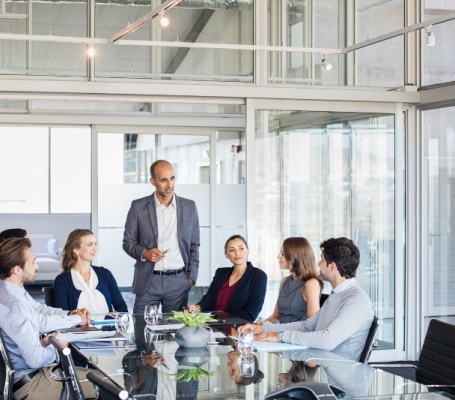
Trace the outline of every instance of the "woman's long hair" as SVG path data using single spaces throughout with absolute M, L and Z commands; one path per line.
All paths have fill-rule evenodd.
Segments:
M 63 249 L 62 256 L 62 263 L 63 273 L 68 273 L 76 265 L 78 258 L 73 250 L 81 247 L 82 242 L 82 238 L 89 235 L 93 235 L 93 231 L 86 229 L 76 229 L 70 233 Z
M 294 273 L 298 280 L 307 281 L 313 278 L 319 282 L 322 291 L 324 285 L 319 275 L 313 250 L 308 240 L 302 237 L 291 237 L 284 240 L 282 247 L 284 256 L 290 268 L 291 273 Z

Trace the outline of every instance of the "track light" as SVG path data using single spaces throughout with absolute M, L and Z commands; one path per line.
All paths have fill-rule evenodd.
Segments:
M 326 58 L 326 55 L 324 55 L 322 60 L 322 64 L 327 71 L 331 70 L 333 66 Z
M 94 46 L 95 45 L 91 44 L 90 43 L 89 48 L 87 52 L 88 56 L 92 57 L 93 56 L 95 55 L 95 51 Z
M 426 28 L 427 32 L 426 41 L 426 45 L 429 46 L 435 46 L 435 36 L 433 30 L 432 32 L 432 27 L 431 25 L 427 27 Z
M 166 28 L 169 24 L 170 22 L 168 18 L 166 17 L 164 17 L 164 12 L 163 12 L 161 13 L 160 14 L 160 19 L 158 23 L 159 27 L 164 28 Z

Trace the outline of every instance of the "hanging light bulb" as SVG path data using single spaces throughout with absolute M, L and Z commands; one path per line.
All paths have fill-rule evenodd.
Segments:
M 163 12 L 161 13 L 160 14 L 160 19 L 158 23 L 159 27 L 164 28 L 166 28 L 169 24 L 170 22 L 168 18 L 166 17 L 164 17 L 164 12 Z
M 426 28 L 427 32 L 426 41 L 426 45 L 429 46 L 435 46 L 435 36 L 433 30 L 432 32 L 432 27 L 431 25 L 427 27 Z
M 326 58 L 326 55 L 324 55 L 322 60 L 322 64 L 327 71 L 331 70 L 333 66 Z
M 95 45 L 91 44 L 90 43 L 89 48 L 87 52 L 88 56 L 92 57 L 93 56 L 95 55 L 95 51 L 94 46 Z

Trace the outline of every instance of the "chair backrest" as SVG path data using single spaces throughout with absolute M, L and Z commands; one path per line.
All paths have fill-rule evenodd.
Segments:
M 52 287 L 43 287 L 42 290 L 43 294 L 44 292 L 45 304 L 50 307 L 55 307 L 54 292 L 54 288 Z
M 344 395 L 345 393 L 339 389 L 326 383 L 314 382 L 303 382 L 299 383 L 295 383 L 273 392 L 266 394 L 264 398 L 266 400 L 274 400 L 288 398 L 306 400 L 337 400 L 336 394 Z
M 13 369 L 12 364 L 3 338 L 3 334 L 0 328 L 0 351 L 1 355 L 0 364 L 0 388 L 3 388 L 3 395 L 4 399 L 11 399 L 12 397 L 13 373 Z
M 366 342 L 365 346 L 361 354 L 361 356 L 359 362 L 362 363 L 367 363 L 371 354 L 373 348 L 375 343 L 375 337 L 377 330 L 380 325 L 382 325 L 382 320 L 381 320 L 375 316 L 374 317 Z
M 320 307 L 322 308 L 323 305 L 328 298 L 330 296 L 327 294 L 321 294 L 320 301 Z
M 88 372 L 86 375 L 87 379 L 94 384 L 97 389 L 99 394 L 98 397 L 99 400 L 126 400 L 130 398 L 128 391 L 118 386 L 112 381 L 108 379 L 104 379 L 96 373 L 92 372 Z
M 416 376 L 417 382 L 429 385 L 455 385 L 455 326 L 433 319 L 429 323 L 428 329 L 417 365 Z
M 72 358 L 70 349 L 61 345 L 55 336 L 49 336 L 49 340 L 51 344 L 53 344 L 57 351 L 59 356 L 59 364 L 62 374 L 64 390 L 66 393 L 65 399 L 69 400 L 85 400 L 85 398 L 81 387 L 79 381 L 75 366 Z

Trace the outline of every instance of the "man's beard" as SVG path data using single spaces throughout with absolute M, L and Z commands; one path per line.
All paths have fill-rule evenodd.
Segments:
M 36 271 L 31 275 L 24 278 L 26 279 L 24 283 L 31 283 L 35 282 L 36 278 Z
M 166 198 L 172 195 L 173 195 L 173 190 L 171 194 L 166 193 L 165 190 L 170 188 L 167 188 L 161 191 L 159 191 L 159 193 L 162 197 Z

